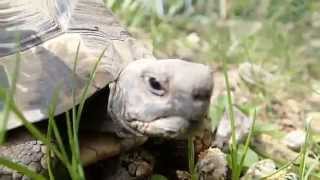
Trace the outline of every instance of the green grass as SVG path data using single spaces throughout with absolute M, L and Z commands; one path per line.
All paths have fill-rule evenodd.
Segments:
M 4 143 L 6 132 L 4 129 L 6 129 L 7 124 L 10 117 L 10 103 L 11 105 L 14 99 L 13 97 L 16 90 L 16 87 L 17 77 L 19 73 L 19 70 L 21 58 L 19 53 L 16 54 L 15 62 L 15 66 L 13 74 L 11 76 L 9 89 L 7 89 L 6 94 L 4 98 L 4 103 L 3 118 L 0 117 L 0 144 Z
M 310 129 L 310 123 L 312 120 L 311 118 L 306 120 L 305 129 L 306 134 L 305 137 L 305 142 L 301 149 L 300 154 L 301 156 L 299 170 L 299 178 L 300 176 L 302 180 L 307 180 L 313 177 L 313 171 L 315 171 L 316 167 L 320 165 L 318 156 L 317 159 L 318 159 L 317 163 L 311 164 L 307 164 L 307 158 L 311 156 L 310 155 L 312 152 L 310 146 L 311 148 L 312 140 L 312 133 Z
M 314 161 L 318 163 L 312 163 L 314 164 L 307 163 L 307 158 L 311 156 L 309 156 L 311 152 L 310 146 L 312 141 L 311 140 L 312 134 L 311 136 L 310 125 L 310 121 L 312 120 L 308 119 L 306 124 L 305 127 L 305 132 L 306 132 L 304 145 L 302 146 L 300 152 L 297 157 L 283 165 L 278 170 L 273 173 L 262 178 L 263 179 L 267 179 L 283 171 L 287 171 L 290 167 L 294 167 L 297 163 L 298 164 L 298 168 L 297 173 L 301 180 L 306 180 L 314 178 L 319 177 L 318 175 L 313 173 L 313 172 L 320 163 L 316 161 Z
M 240 169 L 240 168 L 238 165 L 238 145 L 236 137 L 235 120 L 233 107 L 234 107 L 232 100 L 232 99 L 229 80 L 227 70 L 226 64 L 223 60 L 223 69 L 226 87 L 227 87 L 227 107 L 228 119 L 229 117 L 232 132 L 231 137 L 231 144 L 229 148 L 230 149 L 231 159 L 232 179 L 235 180 L 239 179 Z
M 249 151 L 250 142 L 251 142 L 254 130 L 256 118 L 256 110 L 254 110 L 253 114 L 250 118 L 252 119 L 252 124 L 248 135 L 245 142 L 244 147 L 244 151 L 241 158 L 239 166 L 239 170 L 237 176 L 238 177 L 240 177 L 242 171 L 244 166 L 245 161 L 247 157 L 247 155 Z
M 187 150 L 188 156 L 188 169 L 191 176 L 191 180 L 197 180 L 198 178 L 198 173 L 197 175 L 195 164 L 196 164 L 195 157 L 196 156 L 194 146 L 194 139 L 193 137 L 189 137 L 187 141 L 188 141 L 188 146 Z
M 227 71 L 227 66 L 225 62 L 223 62 L 223 69 L 225 81 L 227 92 L 227 107 L 226 109 L 230 123 L 232 132 L 231 133 L 231 142 L 230 147 L 229 147 L 231 160 L 230 165 L 232 170 L 231 174 L 232 180 L 239 180 L 243 169 L 244 163 L 246 159 L 248 152 L 250 144 L 254 130 L 256 118 L 256 110 L 254 110 L 253 115 L 249 118 L 252 118 L 252 124 L 244 145 L 244 149 L 243 153 L 239 156 L 239 152 L 240 150 L 238 145 L 238 141 L 236 138 L 236 131 L 234 110 L 233 108 L 234 106 L 232 98 L 230 86 L 229 79 Z
M 34 172 L 25 166 L 17 163 L 12 162 L 12 161 L 5 158 L 0 157 L 0 164 L 5 166 L 11 169 L 13 169 L 35 180 L 46 180 L 46 178 Z
M 277 174 L 278 173 L 279 173 L 287 169 L 291 166 L 301 157 L 299 153 L 299 155 L 297 157 L 290 161 L 286 163 L 286 164 L 279 168 L 273 173 L 263 177 L 262 180 L 265 180 Z
M 306 166 L 306 157 L 308 154 L 308 147 L 310 140 L 310 119 L 309 119 L 306 124 L 305 131 L 306 129 L 305 141 L 304 145 L 302 147 L 300 152 L 301 156 L 299 171 L 299 177 L 302 177 L 300 178 L 305 179 L 305 172 L 307 167 Z

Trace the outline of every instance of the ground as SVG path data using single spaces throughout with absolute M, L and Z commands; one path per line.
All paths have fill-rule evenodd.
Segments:
M 316 1 L 289 0 L 281 1 L 268 0 L 263 2 L 253 0 L 239 1 L 218 0 L 214 1 L 188 1 L 176 0 L 174 1 L 160 1 L 156 3 L 140 1 L 126 1 L 126 3 L 118 3 L 114 1 L 108 1 L 107 5 L 112 8 L 133 35 L 147 44 L 153 49 L 157 57 L 166 58 L 171 57 L 209 64 L 214 69 L 214 81 L 215 85 L 210 114 L 213 130 L 221 118 L 220 107 L 224 105 L 227 98 L 226 85 L 223 64 L 227 65 L 227 74 L 229 78 L 233 103 L 248 115 L 251 110 L 257 110 L 255 136 L 260 133 L 271 135 L 271 142 L 281 142 L 286 135 L 297 131 L 305 131 L 306 124 L 311 123 L 309 131 L 312 137 L 309 141 L 308 152 L 313 153 L 315 157 L 319 157 L 319 124 L 320 86 L 319 82 L 320 74 L 320 53 L 320 38 L 318 32 L 320 28 L 320 14 L 316 9 L 320 8 L 320 3 Z M 267 152 L 255 152 L 259 154 L 259 159 L 265 158 L 266 155 L 272 158 L 272 154 L 260 155 Z M 253 65 L 254 69 L 246 68 L 245 64 Z M 261 141 L 268 144 L 270 137 Z M 268 150 L 274 150 L 271 144 Z

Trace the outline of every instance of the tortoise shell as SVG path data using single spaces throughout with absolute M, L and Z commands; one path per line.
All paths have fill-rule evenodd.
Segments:
M 14 97 L 14 101 L 27 119 L 31 122 L 36 122 L 41 120 L 47 118 L 48 108 L 52 101 L 54 93 L 58 90 L 58 101 L 55 114 L 60 114 L 72 108 L 74 104 L 72 93 L 75 92 L 75 104 L 79 103 L 81 95 L 85 87 L 93 68 L 100 56 L 102 57 L 98 64 L 95 77 L 89 88 L 89 96 L 115 80 L 123 68 L 129 63 L 137 59 L 146 58 L 153 58 L 152 53 L 131 37 L 126 29 L 121 26 L 113 14 L 105 6 L 102 0 L 21 0 L 17 1 L 7 0 L 1 0 L 0 6 L 0 87 L 5 88 L 9 88 L 17 63 L 15 62 L 20 62 L 19 70 L 17 76 L 16 91 Z M 21 122 L 12 114 L 6 129 L 10 129 L 21 126 Z M 4 105 L 0 100 L 0 112 Z M 19 56 L 20 61 L 15 60 Z

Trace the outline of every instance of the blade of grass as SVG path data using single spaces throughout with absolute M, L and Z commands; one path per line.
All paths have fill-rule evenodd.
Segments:
M 14 95 L 16 88 L 17 79 L 20 68 L 20 65 L 21 59 L 19 51 L 16 55 L 13 74 L 11 75 L 10 88 L 8 89 L 4 89 L 0 87 L 0 98 L 5 100 L 5 105 L 4 116 L 2 121 L 0 121 L 0 129 L 1 127 L 0 139 L 1 143 L 4 141 L 5 137 L 5 133 L 7 122 L 8 122 L 10 113 L 13 112 L 23 124 L 31 133 L 34 136 L 45 144 L 49 148 L 54 150 L 55 154 L 63 160 L 66 159 L 61 156 L 63 155 L 59 153 L 59 152 L 46 138 L 37 128 L 30 123 L 28 121 L 24 116 L 22 112 L 20 112 L 14 102 Z M 9 165 L 11 166 L 17 163 L 11 162 L 11 164 L 5 161 L 2 161 L 7 164 L 3 164 L 4 166 Z M 17 166 L 18 168 L 22 168 L 18 165 Z
M 64 145 L 59 131 L 57 125 L 55 121 L 55 114 L 58 101 L 59 93 L 61 89 L 62 85 L 63 84 L 60 84 L 55 88 L 50 105 L 48 109 L 48 123 L 47 138 L 49 142 L 52 142 L 52 131 L 53 133 L 58 146 L 58 150 L 61 152 L 62 156 L 69 161 L 69 159 Z M 50 179 L 54 179 L 53 173 L 52 172 L 50 152 L 51 151 L 50 148 L 47 148 L 48 160 L 47 158 L 48 164 L 48 171 Z M 74 177 L 77 173 L 71 172 L 69 172 L 70 175 Z M 71 163 L 67 162 L 65 162 L 69 164 Z
M 268 175 L 261 178 L 261 180 L 265 180 L 269 178 L 283 170 L 287 168 L 291 165 L 296 161 L 297 161 L 300 156 L 302 155 L 300 154 L 298 155 L 292 160 L 287 163 L 281 167 L 276 171 Z
M 88 92 L 91 85 L 94 79 L 97 68 L 107 49 L 106 47 L 102 52 L 100 56 L 98 58 L 91 72 L 83 92 L 81 95 L 78 109 L 77 113 L 73 112 L 72 122 L 73 136 L 72 144 L 74 145 L 71 148 L 74 153 L 73 155 L 72 153 L 73 158 L 73 162 L 72 164 L 78 171 L 78 173 L 81 179 L 84 179 L 84 174 L 80 158 L 79 144 L 78 137 L 78 133 L 80 120 L 84 105 L 87 98 Z M 73 68 L 74 74 L 76 71 L 76 63 L 74 63 L 74 70 Z M 74 96 L 74 108 L 76 105 L 75 98 L 75 94 L 73 94 Z M 80 43 L 78 46 L 77 53 L 79 53 L 80 45 Z M 76 55 L 76 57 L 75 61 L 77 61 L 78 55 Z M 73 109 L 74 112 L 77 109 Z
M 67 131 L 69 144 L 71 152 L 71 165 L 73 172 L 75 172 L 78 176 L 80 175 L 81 177 L 74 178 L 77 179 L 83 179 L 84 177 L 85 176 L 81 176 L 82 175 L 77 172 L 80 171 L 76 168 L 78 168 L 77 162 L 79 165 L 81 162 L 77 160 L 76 152 L 79 147 L 75 145 L 74 144 L 73 132 L 72 127 L 70 116 L 69 112 L 66 112 L 65 114 L 67 127 Z
M 63 157 L 60 153 L 42 133 L 26 119 L 25 118 L 22 112 L 20 112 L 14 102 L 14 98 L 13 98 L 16 88 L 17 79 L 20 68 L 20 63 L 21 59 L 19 51 L 17 54 L 16 52 L 16 58 L 14 66 L 14 71 L 12 75 L 10 88 L 6 90 L 2 88 L 0 88 L 0 97 L 1 99 L 5 99 L 5 105 L 4 116 L 3 121 L 0 122 L 2 130 L 0 134 L 0 141 L 3 142 L 5 137 L 5 131 L 8 119 L 11 112 L 13 112 L 28 130 L 32 135 L 44 143 L 49 149 L 53 149 L 53 150 L 57 156 L 59 158 L 66 163 L 66 158 Z M 15 164 L 14 162 L 11 163 Z M 2 164 L 5 165 L 7 164 Z
M 11 104 L 11 108 L 12 110 L 19 119 L 20 120 L 24 123 L 23 124 L 32 135 L 37 139 L 44 143 L 47 147 L 48 148 L 52 150 L 57 157 L 63 164 L 67 169 L 73 179 L 76 179 L 77 175 L 76 172 L 73 171 L 71 166 L 69 162 L 68 163 L 68 158 L 63 155 L 58 149 L 57 147 L 50 142 L 48 140 L 45 135 L 42 134 L 34 125 L 27 121 L 27 120 L 23 115 L 23 114 L 16 106 L 13 101 L 13 104 Z
M 68 163 L 68 161 L 54 145 L 49 141 L 48 140 L 45 135 L 44 135 L 32 124 L 25 118 L 23 114 L 17 107 L 14 102 L 11 102 L 10 107 L 11 111 L 17 116 L 18 120 L 20 120 L 24 126 L 35 138 L 39 140 L 47 146 L 47 148 L 50 148 L 61 162 L 65 165 L 67 169 L 70 169 L 70 167 Z M 4 89 L 0 88 L 0 98 L 4 99 L 6 95 L 6 91 Z
M 47 160 L 48 172 L 49 178 L 50 180 L 54 180 L 55 179 L 53 173 L 52 167 L 51 164 L 52 163 L 51 160 L 51 156 L 52 150 L 51 152 L 50 148 L 46 148 Z M 49 142 L 52 142 L 52 127 L 49 122 L 47 130 L 47 138 Z
M 52 148 L 58 156 L 62 156 L 61 155 L 58 150 L 57 150 L 55 146 L 53 146 L 39 130 L 26 119 L 25 118 L 23 115 L 23 113 L 19 110 L 18 109 L 14 104 L 11 104 L 11 108 L 12 110 L 23 123 L 26 128 L 31 132 L 31 134 L 39 140 L 41 141 L 50 148 Z
M 244 147 L 245 149 L 240 161 L 239 169 L 237 177 L 240 177 L 244 162 L 246 158 L 247 153 L 248 151 L 252 136 L 254 129 L 256 118 L 256 108 L 253 113 L 252 119 L 252 123 L 247 139 L 246 137 L 245 147 Z
M 91 86 L 95 76 L 96 72 L 97 69 L 99 64 L 103 57 L 107 49 L 106 47 L 102 52 L 95 64 L 91 72 L 89 79 L 87 83 L 84 91 L 81 97 L 81 98 L 78 111 L 77 113 L 76 126 L 77 132 L 75 133 L 78 133 L 79 125 L 81 116 L 85 102 L 86 98 L 87 99 L 89 88 Z M 76 141 L 76 144 L 79 148 L 79 143 L 80 142 Z M 79 162 L 80 160 L 80 153 L 78 152 L 79 155 L 78 156 Z M 81 173 L 84 174 L 82 169 Z
M 309 177 L 313 175 L 311 174 L 315 169 L 318 165 L 319 167 L 319 163 L 314 163 L 308 168 L 308 169 L 306 173 L 305 172 L 305 176 L 301 179 L 307 179 L 305 180 L 312 179 Z M 318 161 L 319 162 L 319 158 Z
M 52 129 L 54 134 L 55 139 L 57 143 L 59 150 L 63 156 L 67 159 L 68 159 L 68 156 L 64 147 L 63 142 L 54 117 L 55 117 L 55 113 L 58 101 L 59 91 L 60 90 L 62 85 L 58 85 L 54 92 L 53 96 L 52 97 L 52 101 L 48 109 L 48 128 Z
M 10 86 L 7 91 L 5 99 L 4 108 L 3 118 L 4 119 L 0 120 L 0 144 L 4 143 L 5 137 L 7 124 L 10 117 L 10 105 L 13 100 L 14 100 L 14 96 L 16 89 L 17 78 L 19 73 L 20 62 L 21 60 L 20 53 L 18 52 L 17 51 L 14 66 L 14 70 L 12 74 L 11 75 Z
M 1 128 L 0 135 L 0 143 L 2 144 L 5 138 L 6 127 L 9 119 L 10 114 L 12 110 L 12 104 L 14 104 L 14 95 L 16 90 L 16 86 L 17 80 L 19 74 L 21 59 L 20 52 L 17 52 L 14 64 L 14 69 L 10 79 L 10 87 L 6 90 L 2 88 L 0 90 L 0 97 L 1 99 L 5 99 L 4 109 L 4 113 L 2 121 L 0 121 L 0 130 Z M 11 161 L 4 158 L 0 157 L 0 164 L 9 168 L 17 171 L 23 174 L 32 178 L 33 179 L 45 179 L 44 177 L 30 170 L 25 166 Z M 19 48 L 19 43 L 17 43 L 17 48 Z
M 301 178 L 304 177 L 305 173 L 306 165 L 306 159 L 308 146 L 310 134 L 310 121 L 313 119 L 309 118 L 306 120 L 306 124 L 305 131 L 306 131 L 305 138 L 305 142 L 302 148 L 300 153 L 302 157 L 300 162 L 299 171 L 299 175 Z
M 0 164 L 5 166 L 9 168 L 25 175 L 31 178 L 31 179 L 38 180 L 46 180 L 46 178 L 41 175 L 40 175 L 35 172 L 31 170 L 27 167 L 18 163 L 12 162 L 12 161 L 2 157 L 0 157 Z
M 73 82 L 72 89 L 72 95 L 73 101 L 72 116 L 73 124 L 75 124 L 75 120 L 77 116 L 76 115 L 76 104 L 77 106 L 76 98 L 75 89 L 77 85 L 76 82 L 76 70 L 79 57 L 80 45 L 81 45 L 80 40 L 77 46 L 75 57 L 73 65 L 72 74 L 72 84 Z M 71 152 L 73 156 L 72 157 L 72 165 L 75 170 L 76 168 L 76 158 L 75 154 L 78 152 L 76 152 L 73 140 L 71 141 L 70 142 L 71 147 L 70 145 Z M 76 127 L 77 126 L 73 126 L 73 132 L 77 132 Z M 77 137 L 78 136 L 74 137 L 76 139 Z M 67 125 L 69 125 L 68 123 Z M 69 130 L 69 127 L 68 128 Z
M 53 170 L 51 169 L 53 169 L 51 165 L 52 161 L 51 163 L 51 155 L 52 151 L 48 148 L 46 149 L 47 159 L 46 157 L 47 161 L 48 171 L 48 175 L 50 180 L 54 180 L 55 179 L 53 174 Z M 52 127 L 49 125 L 47 129 L 47 138 L 50 143 L 52 140 Z
M 195 154 L 194 149 L 193 137 L 189 137 L 187 141 L 188 145 L 188 164 L 189 172 L 191 175 L 191 179 L 193 180 L 193 178 L 192 178 L 194 173 L 195 157 L 194 158 Z
M 69 144 L 70 147 L 74 147 L 73 140 L 72 126 L 71 124 L 70 113 L 68 112 L 66 112 L 65 115 L 67 127 L 67 131 Z M 72 148 L 70 149 L 72 154 L 75 153 L 74 150 L 74 148 Z M 72 157 L 72 165 L 74 160 Z
M 237 153 L 237 145 L 236 138 L 234 113 L 233 106 L 232 98 L 230 89 L 230 85 L 227 70 L 227 65 L 225 61 L 223 61 L 223 72 L 226 86 L 227 92 L 227 109 L 232 131 L 231 136 L 231 143 L 230 147 L 231 155 L 232 175 L 232 179 L 235 180 L 239 179 L 239 177 L 237 177 L 239 169 L 238 170 Z
M 80 100 L 79 108 L 77 114 L 76 128 L 78 131 L 79 127 L 80 117 L 82 113 L 86 98 L 87 99 L 89 88 L 91 86 L 95 76 L 97 68 L 107 49 L 108 48 L 105 48 L 94 65 L 94 66 L 90 74 L 89 78 L 85 87 L 84 92 L 83 92 L 81 97 Z
M 25 118 L 22 112 L 18 109 L 13 100 L 13 96 L 15 91 L 16 79 L 19 70 L 19 66 L 17 62 L 14 70 L 14 74 L 12 78 L 11 87 L 8 92 L 1 89 L 0 94 L 5 101 L 6 109 L 4 118 L 8 120 L 9 115 L 11 111 L 21 120 L 23 124 L 32 135 L 36 138 L 44 143 L 47 147 L 47 152 L 49 156 L 48 160 L 49 174 L 50 179 L 55 179 L 51 169 L 50 155 L 52 151 L 61 161 L 67 169 L 72 179 L 85 179 L 82 166 L 80 159 L 78 137 L 78 130 L 80 118 L 84 104 L 85 100 L 87 97 L 88 91 L 95 76 L 95 74 L 98 64 L 101 60 L 106 50 L 106 48 L 98 59 L 91 73 L 83 93 L 81 99 L 78 111 L 73 107 L 73 129 L 71 128 L 70 119 L 71 118 L 67 118 L 68 133 L 68 137 L 70 141 L 71 151 L 73 152 L 72 157 L 73 163 L 68 161 L 68 157 L 62 141 L 62 139 L 54 118 L 58 97 L 58 90 L 56 90 L 52 100 L 53 100 L 48 110 L 48 116 L 49 122 L 46 136 L 41 133 L 38 129 Z M 23 171 L 27 171 L 21 167 L 17 164 L 13 162 L 9 162 L 5 161 L 6 159 L 2 161 L 4 166 L 13 167 L 17 169 Z M 74 77 L 80 46 L 79 42 L 77 49 L 77 53 L 74 65 Z M 51 144 L 53 134 L 58 146 Z M 73 90 L 74 104 L 75 108 L 75 93 Z M 17 57 L 17 61 L 21 60 L 19 55 L 19 57 Z M 26 172 L 26 175 L 30 175 L 30 172 Z

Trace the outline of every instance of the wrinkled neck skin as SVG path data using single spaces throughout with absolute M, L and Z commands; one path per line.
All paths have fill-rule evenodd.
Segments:
M 213 87 L 212 76 L 212 71 L 208 66 L 200 64 L 188 62 L 176 59 L 164 60 L 157 60 L 141 59 L 133 62 L 123 69 L 117 80 L 109 85 L 110 92 L 108 103 L 108 113 L 116 126 L 113 131 L 120 137 L 124 138 L 138 136 L 148 136 L 170 138 L 186 138 L 203 127 L 204 123 L 203 119 L 207 114 Z
M 117 82 L 112 82 L 114 83 L 109 84 L 110 93 L 109 97 L 108 108 L 108 113 L 112 120 L 113 124 L 113 130 L 117 135 L 118 136 L 122 138 L 130 138 L 136 136 L 145 136 L 137 133 L 129 129 L 124 121 L 124 119 L 126 119 L 125 111 L 126 107 L 126 105 L 124 101 L 124 94 L 122 91 L 122 89 L 117 86 Z

